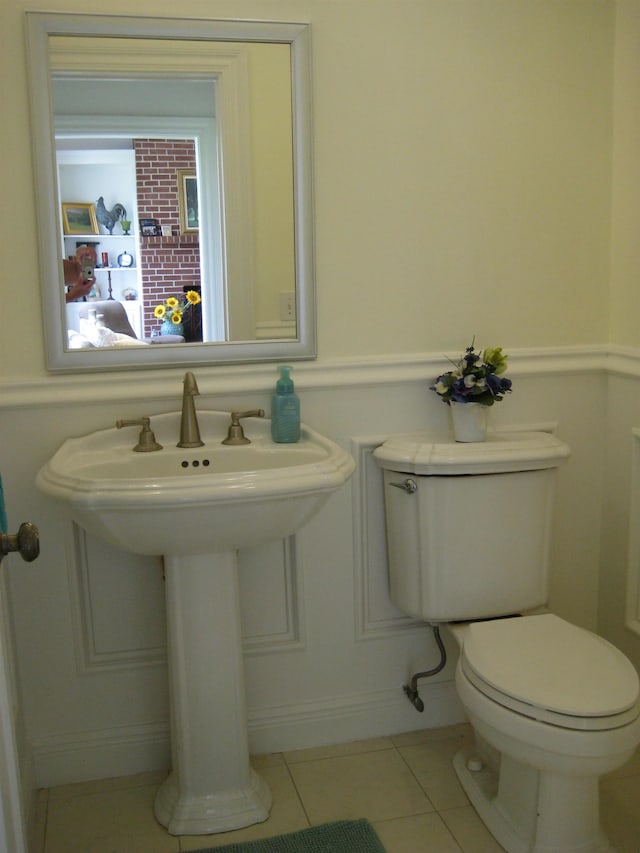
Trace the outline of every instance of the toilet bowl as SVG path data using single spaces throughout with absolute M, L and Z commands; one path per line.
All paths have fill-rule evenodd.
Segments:
M 630 758 L 640 741 L 639 683 L 635 669 L 621 652 L 599 637 L 549 613 L 449 626 L 461 650 L 456 670 L 456 689 L 477 737 L 474 753 L 459 753 L 454 760 L 455 771 L 472 804 L 496 839 L 511 853 L 570 853 L 604 853 L 612 849 L 601 829 L 598 811 L 598 777 L 621 766 Z
M 457 691 L 475 734 L 474 754 L 458 754 L 454 761 L 456 773 L 479 816 L 508 853 L 603 853 L 612 850 L 599 825 L 598 777 L 624 764 L 640 743 L 639 677 L 626 657 L 608 642 L 547 612 L 521 616 L 549 606 L 549 556 L 557 470 L 571 454 L 567 445 L 549 432 L 509 430 L 490 433 L 486 442 L 457 444 L 450 437 L 421 432 L 390 436 L 373 454 L 383 473 L 390 598 L 402 611 L 437 628 L 445 624 L 457 640 L 460 652 L 455 677 Z M 404 690 L 417 708 L 414 693 L 413 687 Z

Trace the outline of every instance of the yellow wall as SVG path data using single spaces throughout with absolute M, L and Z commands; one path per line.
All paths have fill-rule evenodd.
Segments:
M 320 357 L 457 350 L 475 333 L 506 348 L 606 342 L 608 336 L 614 3 L 606 0 L 366 0 L 185 0 L 179 7 L 150 0 L 112 0 L 109 13 L 307 20 L 312 24 L 313 53 L 316 258 Z M 3 304 L 11 301 L 21 321 L 4 325 L 0 341 L 0 375 L 32 377 L 45 374 L 41 333 L 22 12 L 29 0 L 3 0 L 0 53 L 3 109 L 1 179 L 4 212 L 0 240 Z M 105 12 L 103 0 L 39 0 L 38 9 Z M 612 325 L 627 336 L 625 315 Z M 616 293 L 631 288 L 618 281 Z
M 295 262 L 293 254 L 288 247 L 293 246 L 294 234 L 293 210 L 292 133 L 290 71 L 290 48 L 286 45 L 274 45 L 252 44 L 250 48 L 252 141 L 255 256 L 255 290 L 257 323 L 280 320 L 280 292 L 295 290 Z
M 633 346 L 640 345 L 640 49 L 640 2 L 636 0 L 619 0 L 616 4 L 615 76 L 613 170 L 612 195 L 613 200 L 611 286 L 611 316 L 610 339 L 616 343 Z

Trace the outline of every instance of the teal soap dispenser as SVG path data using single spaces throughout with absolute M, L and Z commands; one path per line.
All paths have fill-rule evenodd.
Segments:
M 289 375 L 292 368 L 288 366 L 279 366 L 280 377 L 277 382 L 275 392 L 272 397 L 271 422 L 271 432 L 273 441 L 277 443 L 296 443 L 300 437 L 300 401 L 294 389 L 294 384 Z

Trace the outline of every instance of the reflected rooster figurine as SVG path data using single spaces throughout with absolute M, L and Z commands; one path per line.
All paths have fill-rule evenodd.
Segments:
M 122 204 L 116 203 L 111 210 L 107 210 L 105 205 L 103 196 L 100 196 L 96 203 L 96 217 L 99 223 L 106 228 L 111 236 L 113 228 L 120 218 L 126 219 L 126 209 Z

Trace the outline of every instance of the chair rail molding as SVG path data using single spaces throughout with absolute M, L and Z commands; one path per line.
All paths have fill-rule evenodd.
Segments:
M 65 407 L 69 405 L 139 400 L 142 387 L 147 398 L 176 400 L 184 371 L 182 367 L 161 370 L 129 371 L 82 375 L 56 375 L 34 378 L 0 378 L 0 410 L 7 408 L 24 408 L 52 405 Z M 377 385 L 432 381 L 450 361 L 460 358 L 460 353 L 425 352 L 393 355 L 379 354 L 357 358 L 347 357 L 296 363 L 296 385 L 298 390 Z M 509 349 L 510 376 L 538 376 L 612 371 L 640 377 L 640 348 L 620 347 L 612 348 L 604 345 L 545 348 Z M 201 395 L 215 395 L 263 392 L 272 388 L 274 364 L 263 364 L 198 366 L 198 381 Z

